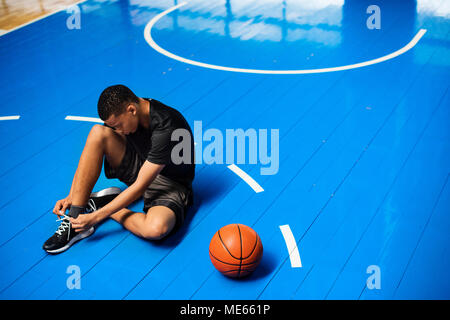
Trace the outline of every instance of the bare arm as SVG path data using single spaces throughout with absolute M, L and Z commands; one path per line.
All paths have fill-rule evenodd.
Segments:
M 95 219 L 97 223 L 105 219 L 111 215 L 122 209 L 126 207 L 134 201 L 138 199 L 144 193 L 146 189 L 152 182 L 161 171 L 165 165 L 154 164 L 148 161 L 145 161 L 140 170 L 136 181 L 121 193 L 112 201 L 108 204 L 102 208 L 92 213 L 96 216 Z

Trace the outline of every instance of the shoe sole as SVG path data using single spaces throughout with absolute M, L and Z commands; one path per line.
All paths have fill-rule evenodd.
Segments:
M 58 249 L 52 250 L 44 250 L 47 252 L 53 254 L 61 253 L 61 252 L 65 251 L 72 246 L 72 245 L 81 240 L 88 237 L 94 233 L 94 227 L 91 227 L 90 229 L 77 235 L 69 241 L 69 243 L 65 245 L 65 246 Z
M 99 197 L 111 195 L 116 195 L 121 193 L 121 189 L 117 187 L 111 187 L 99 191 L 97 192 L 91 193 L 90 197 L 92 198 L 95 197 Z

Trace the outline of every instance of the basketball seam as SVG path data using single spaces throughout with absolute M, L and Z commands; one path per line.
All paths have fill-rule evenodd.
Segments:
M 220 230 L 218 230 L 218 235 L 221 242 L 223 246 L 230 255 L 234 258 L 238 260 L 240 260 L 240 258 L 235 257 L 228 249 L 226 245 L 224 243 L 222 239 L 220 234 Z
M 248 256 L 241 258 L 244 260 L 250 257 L 253 253 L 257 246 L 258 242 L 258 239 L 259 237 L 256 233 L 256 239 L 254 247 Z
M 220 262 L 228 265 L 236 266 L 243 265 L 241 266 L 246 266 L 258 263 L 260 261 L 257 261 L 249 263 L 240 264 L 236 264 L 225 262 L 217 258 L 217 257 L 213 255 L 211 251 L 209 251 L 210 255 L 215 259 Z
M 238 273 L 238 278 L 241 272 L 242 260 L 242 236 L 239 226 L 239 224 L 236 224 L 236 225 L 238 229 L 240 240 L 240 261 Z
M 224 271 L 221 273 L 225 274 L 233 272 L 236 272 L 236 270 L 227 270 L 229 271 Z M 243 270 L 243 274 L 245 272 L 249 274 L 253 271 Z

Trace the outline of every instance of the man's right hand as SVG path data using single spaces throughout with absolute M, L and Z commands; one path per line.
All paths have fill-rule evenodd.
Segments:
M 71 197 L 69 196 L 65 198 L 57 201 L 53 210 L 53 213 L 57 215 L 60 219 L 65 213 L 65 212 L 70 206 L 72 202 Z

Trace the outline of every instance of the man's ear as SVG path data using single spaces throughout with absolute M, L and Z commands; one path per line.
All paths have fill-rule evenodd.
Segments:
M 131 104 L 129 104 L 126 110 L 128 111 L 126 112 L 130 112 L 133 114 L 131 115 L 136 115 L 137 111 L 137 109 L 135 105 Z

